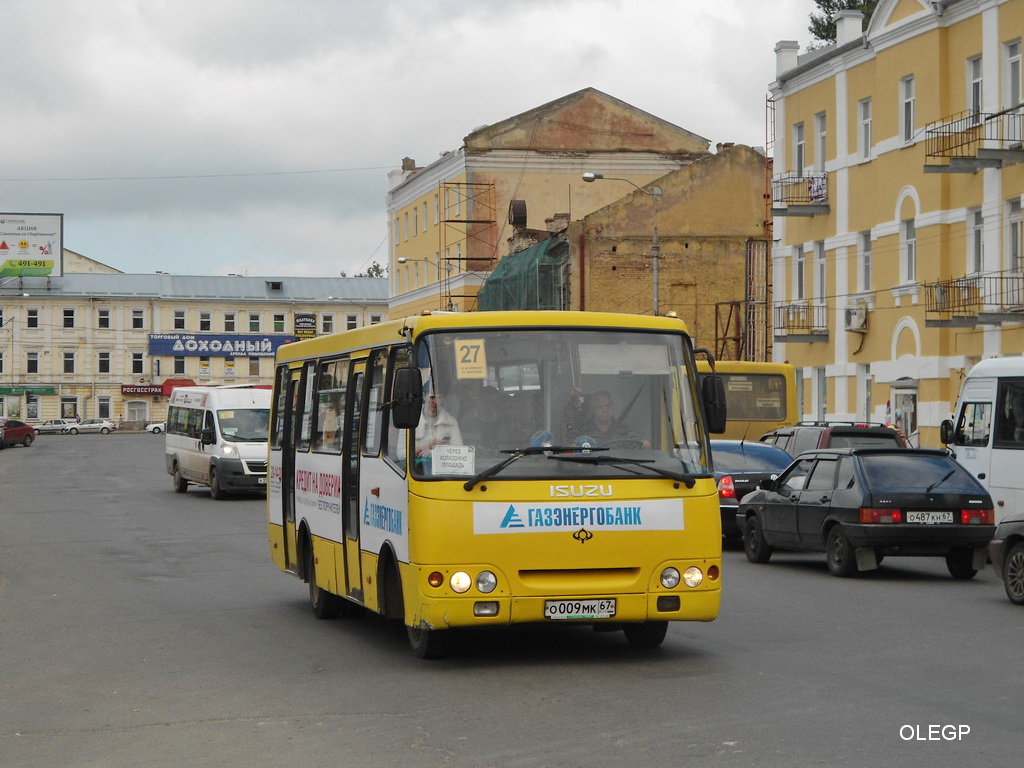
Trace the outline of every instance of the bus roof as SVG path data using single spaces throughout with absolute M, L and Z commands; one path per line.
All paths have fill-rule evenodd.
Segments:
M 1024 355 L 1011 356 L 985 359 L 977 363 L 967 374 L 968 378 L 988 377 L 1024 376 Z
M 491 312 L 437 312 L 413 316 L 281 346 L 277 351 L 277 361 L 285 361 L 308 358 L 327 351 L 332 352 L 361 349 L 399 340 L 408 337 L 414 339 L 427 331 L 464 328 L 473 330 L 534 327 L 576 327 L 654 330 L 688 333 L 685 323 L 677 317 L 593 312 L 559 311 L 495 311 Z M 339 349 L 339 337 L 347 339 L 343 348 Z

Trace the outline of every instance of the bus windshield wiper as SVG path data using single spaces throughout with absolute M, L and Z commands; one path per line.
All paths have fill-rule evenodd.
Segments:
M 610 456 L 573 455 L 569 456 L 551 456 L 550 459 L 562 461 L 571 461 L 580 463 L 599 464 L 604 464 L 623 467 L 632 465 L 645 468 L 662 476 L 682 482 L 688 488 L 692 488 L 695 483 L 695 476 L 671 471 L 652 466 L 654 459 L 639 459 Z
M 506 467 L 524 456 L 534 455 L 551 452 L 574 452 L 580 449 L 575 446 L 528 446 L 523 448 L 502 450 L 501 453 L 510 453 L 509 457 L 483 470 L 464 483 L 464 488 L 467 492 L 480 482 L 496 475 Z M 589 448 L 588 451 L 597 451 L 608 450 L 607 448 Z

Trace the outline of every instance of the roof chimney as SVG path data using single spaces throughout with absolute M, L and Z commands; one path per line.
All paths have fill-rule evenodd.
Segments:
M 414 159 L 408 157 L 402 158 L 402 163 L 401 167 L 402 171 L 412 171 L 416 170 L 416 164 Z
M 845 9 L 837 12 L 834 17 L 837 33 L 837 45 L 842 46 L 846 44 L 861 39 L 863 32 L 863 13 L 857 10 Z
M 798 58 L 799 45 L 797 41 L 784 41 L 777 42 L 775 47 L 776 59 L 776 75 L 779 76 L 797 66 Z

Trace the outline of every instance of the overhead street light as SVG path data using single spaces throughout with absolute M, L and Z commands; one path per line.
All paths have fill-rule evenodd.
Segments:
M 653 311 L 654 316 L 659 316 L 659 271 L 660 249 L 658 230 L 658 202 L 664 192 L 658 185 L 651 185 L 651 189 L 645 189 L 629 179 L 618 177 L 607 177 L 599 173 L 586 172 L 582 174 L 582 179 L 588 183 L 600 180 L 609 180 L 626 182 L 641 192 L 652 197 L 653 217 L 652 250 L 652 277 Z

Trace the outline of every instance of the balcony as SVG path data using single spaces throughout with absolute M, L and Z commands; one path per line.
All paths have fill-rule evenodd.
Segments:
M 829 338 L 827 319 L 827 306 L 823 304 L 812 304 L 804 301 L 785 304 L 778 304 L 773 307 L 774 335 L 776 340 L 787 342 L 827 342 Z
M 808 174 L 788 172 L 772 178 L 772 208 L 771 212 L 773 216 L 811 216 L 830 213 L 828 186 L 828 178 L 826 173 Z
M 924 285 L 925 296 L 926 326 L 935 327 L 994 325 L 1006 322 L 1024 322 L 1024 276 L 1019 272 L 1006 272 L 993 275 L 974 275 Z
M 1017 104 L 1014 108 L 991 114 L 965 111 L 926 125 L 925 157 L 925 173 L 975 173 L 982 168 L 1002 168 L 1024 162 L 1022 147 L 1022 116 L 1018 111 L 1022 106 Z

